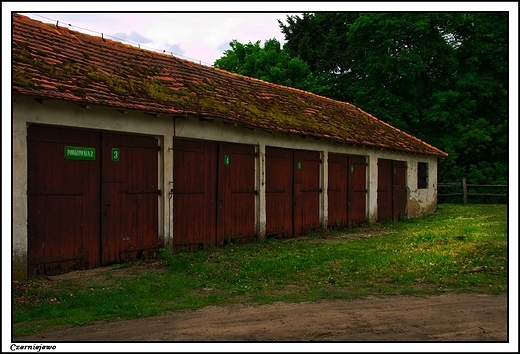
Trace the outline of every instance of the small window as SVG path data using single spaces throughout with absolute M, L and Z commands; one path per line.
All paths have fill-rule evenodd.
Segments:
M 424 189 L 428 188 L 428 163 L 420 162 L 418 164 L 418 179 L 417 177 L 418 183 L 418 189 Z

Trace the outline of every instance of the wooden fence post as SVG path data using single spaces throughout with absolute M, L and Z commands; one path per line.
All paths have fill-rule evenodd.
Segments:
M 464 176 L 462 179 L 463 195 L 463 204 L 467 204 L 467 186 L 466 179 Z
M 468 187 L 485 187 L 489 188 L 494 187 L 501 187 L 499 188 L 509 187 L 506 185 L 500 185 L 496 184 L 486 185 L 468 184 L 466 178 L 467 177 L 462 177 L 462 184 L 457 183 L 439 183 L 437 187 L 449 187 L 456 186 L 460 187 L 462 185 L 462 193 L 457 193 L 437 194 L 437 196 L 458 196 L 463 195 L 463 204 L 468 204 L 467 200 L 469 195 L 468 191 Z M 475 193 L 473 190 L 472 196 L 486 196 L 495 197 L 493 196 L 502 197 L 507 197 L 507 193 L 503 194 L 491 193 Z

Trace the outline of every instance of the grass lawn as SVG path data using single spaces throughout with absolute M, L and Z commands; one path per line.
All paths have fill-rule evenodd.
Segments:
M 13 327 L 15 336 L 41 332 L 52 326 L 65 324 L 82 325 L 99 320 L 150 316 L 178 309 L 195 309 L 210 305 L 245 303 L 267 304 L 277 301 L 293 302 L 312 301 L 323 299 L 354 299 L 366 296 L 389 296 L 404 295 L 421 296 L 441 294 L 445 292 L 471 292 L 487 294 L 507 293 L 508 282 L 507 205 L 471 205 L 440 204 L 435 214 L 396 223 L 385 223 L 352 229 L 323 232 L 287 240 L 268 239 L 245 245 L 228 245 L 222 248 L 211 248 L 192 253 L 185 252 L 174 254 L 161 250 L 158 260 L 151 262 L 138 262 L 114 266 L 100 278 L 84 279 L 78 282 L 64 277 L 49 281 L 44 277 L 16 283 L 13 288 Z

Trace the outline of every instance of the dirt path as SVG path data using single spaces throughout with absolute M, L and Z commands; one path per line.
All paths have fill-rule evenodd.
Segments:
M 108 322 L 79 327 L 67 327 L 42 334 L 14 339 L 20 341 L 51 342 L 70 341 L 74 342 L 89 341 L 234 341 L 356 341 L 364 342 L 381 341 L 478 341 L 508 341 L 507 304 L 507 295 L 447 294 L 428 298 L 410 297 L 369 298 L 353 301 L 324 301 L 298 304 L 276 303 L 271 305 L 247 306 L 209 307 L 194 311 L 177 311 L 149 318 Z

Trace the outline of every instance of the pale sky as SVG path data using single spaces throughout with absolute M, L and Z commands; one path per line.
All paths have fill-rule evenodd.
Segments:
M 286 23 L 287 15 L 297 15 L 301 17 L 301 13 L 43 13 L 33 12 L 23 14 L 42 22 L 55 24 L 58 20 L 59 25 L 96 36 L 102 36 L 121 42 L 125 42 L 145 49 L 169 53 L 181 58 L 190 60 L 207 65 L 213 65 L 215 60 L 223 56 L 225 50 L 230 49 L 229 42 L 234 39 L 244 43 L 260 41 L 262 45 L 266 39 L 275 38 L 282 43 L 286 42 L 279 26 L 278 19 Z

